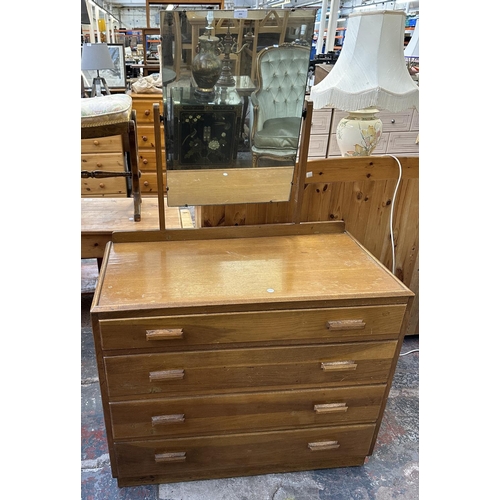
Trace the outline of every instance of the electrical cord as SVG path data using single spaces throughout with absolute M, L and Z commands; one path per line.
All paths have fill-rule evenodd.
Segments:
M 390 153 L 386 155 L 395 159 L 398 165 L 399 169 L 399 175 L 394 192 L 392 201 L 391 205 L 390 216 L 390 231 L 392 254 L 392 273 L 395 274 L 396 268 L 395 248 L 393 226 L 393 217 L 396 197 L 402 177 L 402 167 L 400 162 L 398 158 Z
M 400 354 L 400 357 L 405 356 L 412 353 L 417 352 L 419 352 L 419 349 L 415 349 L 411 350 L 405 353 Z

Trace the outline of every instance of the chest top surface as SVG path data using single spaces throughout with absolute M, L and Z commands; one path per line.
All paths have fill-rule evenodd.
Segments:
M 100 275 L 93 306 L 94 312 L 104 312 L 152 308 L 228 307 L 237 308 L 256 303 L 266 308 L 278 303 L 292 306 L 301 302 L 389 297 L 410 297 L 412 293 L 354 239 L 346 233 L 186 241 L 170 241 L 139 243 L 112 243 L 108 248 Z

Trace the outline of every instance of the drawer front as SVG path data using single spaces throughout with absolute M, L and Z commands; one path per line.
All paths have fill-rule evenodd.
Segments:
M 315 426 L 340 425 L 375 422 L 379 414 L 386 385 L 271 392 L 251 394 L 200 396 L 193 398 L 182 397 L 157 400 L 149 400 L 111 403 L 110 408 L 113 438 L 117 440 L 137 438 L 164 437 L 178 437 L 217 434 L 223 428 L 225 433 L 233 433 L 249 431 L 266 431 Z
M 97 179 L 90 178 L 86 179 L 81 179 L 81 196 L 98 196 L 115 195 L 126 196 L 127 194 L 126 182 L 125 178 L 116 177 L 118 178 L 110 177 L 111 178 Z
M 154 125 L 138 125 L 137 129 L 138 141 L 138 150 L 145 150 L 150 149 L 155 150 L 155 140 Z M 165 143 L 163 130 L 161 130 L 161 147 L 163 148 L 165 147 Z
M 96 170 L 125 171 L 125 159 L 123 153 L 117 152 L 119 153 L 85 154 L 81 154 L 81 170 L 85 170 L 92 171 Z
M 373 152 L 373 154 L 382 154 L 386 152 L 389 138 L 389 133 L 382 133 L 379 142 Z M 338 143 L 336 139 L 336 134 L 332 134 L 330 139 L 328 155 L 329 157 L 336 156 L 341 156 L 340 147 L 339 149 Z
M 145 195 L 150 194 L 154 194 L 158 193 L 158 188 L 157 175 L 155 171 L 155 173 L 147 172 L 141 172 L 140 184 L 141 194 Z M 166 190 L 166 174 L 163 174 L 163 189 Z
M 406 307 L 403 303 L 399 305 L 335 308 L 219 314 L 200 314 L 200 315 L 100 320 L 101 343 L 104 350 L 115 349 L 142 348 L 181 349 L 230 345 L 263 342 L 305 343 L 310 342 L 340 342 L 356 340 L 398 339 Z
M 312 135 L 319 134 L 330 134 L 330 126 L 332 118 L 332 114 L 331 109 L 327 111 L 314 111 L 312 116 L 311 133 Z
M 383 132 L 409 131 L 411 122 L 413 115 L 413 109 L 409 109 L 398 113 L 394 113 L 386 111 L 379 112 L 377 116 L 382 120 Z
M 148 171 L 156 173 L 156 151 L 152 149 L 142 149 L 139 153 L 139 168 L 141 172 L 146 172 Z M 166 156 L 165 151 L 166 150 L 162 149 L 162 164 L 165 169 L 166 163 Z
M 87 153 L 118 152 L 122 151 L 122 139 L 120 135 L 115 135 L 117 136 L 112 136 L 99 138 L 89 139 L 81 139 L 81 153 L 83 154 Z
M 417 143 L 418 131 L 414 132 L 395 132 L 390 134 L 389 139 L 387 152 L 392 153 L 419 153 L 419 144 Z
M 263 390 L 278 390 L 292 388 L 306 388 L 377 384 L 387 383 L 397 341 L 290 347 L 255 348 L 132 355 L 104 357 L 109 397 L 116 400 L 123 397 L 164 395 L 169 396 L 194 394 L 199 395 L 239 391 L 256 392 Z
M 394 113 L 386 111 L 381 111 L 376 115 L 381 119 L 383 132 L 400 131 L 409 131 L 411 122 L 413 115 L 413 110 L 409 109 L 399 113 Z M 332 127 L 332 132 L 336 132 L 337 127 L 341 119 L 347 116 L 349 114 L 344 111 L 335 110 Z
M 260 433 L 256 433 L 142 441 L 115 443 L 118 474 L 122 477 L 134 477 L 158 474 L 180 476 L 184 473 L 205 474 L 211 471 L 231 470 L 235 476 L 239 470 L 248 475 L 248 469 L 264 467 L 268 470 L 272 469 L 277 472 L 299 468 L 305 469 L 324 468 L 343 458 L 364 456 L 368 454 L 375 425 L 365 425 L 321 428 Z
M 133 109 L 135 109 L 137 122 L 140 126 L 140 124 L 148 123 L 152 125 L 154 122 L 154 118 L 153 105 L 157 102 L 160 106 L 160 113 L 162 113 L 163 106 L 162 101 L 161 95 L 157 97 L 153 97 L 149 99 L 133 99 Z
M 311 135 L 310 138 L 308 153 L 308 157 L 319 157 L 326 158 L 327 151 L 328 147 L 328 135 Z

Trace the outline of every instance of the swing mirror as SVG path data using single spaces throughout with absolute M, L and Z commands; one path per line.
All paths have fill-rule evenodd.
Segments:
M 162 89 L 166 163 L 167 205 L 173 206 L 276 202 L 289 200 L 295 167 L 298 160 L 300 133 L 305 96 L 309 75 L 311 48 L 317 9 L 233 10 L 173 10 L 160 12 Z

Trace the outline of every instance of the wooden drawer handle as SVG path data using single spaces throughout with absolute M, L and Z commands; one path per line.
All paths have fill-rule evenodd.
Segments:
M 167 415 L 153 416 L 151 420 L 152 420 L 152 426 L 161 425 L 175 423 L 181 423 L 185 421 L 185 419 L 184 414 L 170 414 L 172 415 Z
M 345 412 L 348 410 L 348 406 L 344 403 L 331 403 L 329 404 L 320 404 L 314 405 L 314 410 L 317 414 L 334 413 L 338 413 Z
M 94 140 L 93 143 L 94 145 L 98 146 L 100 144 L 98 140 Z
M 338 449 L 340 446 L 337 441 L 322 441 L 318 442 L 308 443 L 308 446 L 310 450 L 315 451 Z
M 147 136 L 142 136 L 142 140 L 146 142 L 148 140 Z
M 339 361 L 337 362 L 322 362 L 321 365 L 322 370 L 327 371 L 339 371 L 352 370 L 356 370 L 357 366 L 357 364 L 352 361 Z
M 147 187 L 149 186 L 149 182 L 148 181 L 144 181 L 144 186 Z
M 160 371 L 150 372 L 149 377 L 150 381 L 162 381 L 169 380 L 184 379 L 184 369 L 173 369 L 171 370 L 164 370 Z
M 145 158 L 142 160 L 143 164 L 148 164 L 148 159 Z
M 364 329 L 366 323 L 360 319 L 354 320 L 333 320 L 327 322 L 327 329 L 332 330 L 353 330 Z
M 156 453 L 155 456 L 155 462 L 158 463 L 185 462 L 186 458 L 186 452 L 176 452 L 172 453 Z
M 148 116 L 150 115 L 151 111 L 148 109 L 145 110 L 145 115 Z
M 146 330 L 146 340 L 162 340 L 183 339 L 183 329 L 161 329 L 159 330 Z
M 104 188 L 105 186 L 105 184 L 103 183 L 101 183 L 99 184 L 100 188 Z

